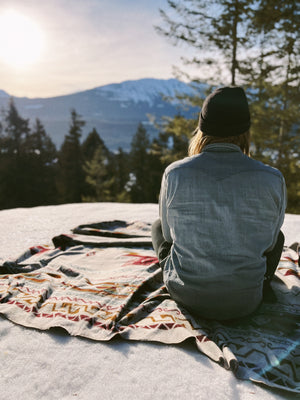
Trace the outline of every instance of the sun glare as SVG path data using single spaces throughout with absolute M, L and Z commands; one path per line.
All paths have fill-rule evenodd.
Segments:
M 21 68 L 25 68 L 37 62 L 41 54 L 43 45 L 43 35 L 38 25 L 34 21 L 27 17 L 12 10 L 9 10 L 0 15 L 0 61 L 4 62 L 10 66 L 17 69 Z

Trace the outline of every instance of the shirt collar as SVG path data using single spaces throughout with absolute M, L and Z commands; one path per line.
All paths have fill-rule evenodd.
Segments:
M 236 145 L 231 143 L 212 143 L 214 144 L 209 144 L 204 147 L 203 152 L 242 152 L 242 151 L 239 146 Z

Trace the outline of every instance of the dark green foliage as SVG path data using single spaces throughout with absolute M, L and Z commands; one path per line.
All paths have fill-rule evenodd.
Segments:
M 81 146 L 83 171 L 84 175 L 83 189 L 81 197 L 82 201 L 106 201 L 110 197 L 109 194 L 108 182 L 111 178 L 108 177 L 108 169 L 107 167 L 110 154 L 103 141 L 95 128 L 89 133 L 89 134 Z
M 111 154 L 110 157 L 109 167 L 110 173 L 114 176 L 114 180 L 112 188 L 113 196 L 114 200 L 118 202 L 130 202 L 130 196 L 129 191 L 126 186 L 129 180 L 130 166 L 129 154 L 124 152 L 120 147 L 116 154 Z
M 132 140 L 131 149 L 129 155 L 120 148 L 117 153 L 110 153 L 95 130 L 91 132 L 85 141 L 82 145 L 82 151 L 85 155 L 83 168 L 85 175 L 85 191 L 82 197 L 82 201 L 108 201 L 131 202 L 157 202 L 160 188 L 161 177 L 163 172 L 163 164 L 161 160 L 161 154 L 156 153 L 154 142 L 151 144 L 149 137 L 143 125 L 140 123 Z
M 10 208 L 54 203 L 56 198 L 54 179 L 54 174 L 56 151 L 54 144 L 46 133 L 43 126 L 38 119 L 31 132 L 29 125 L 29 121 L 21 117 L 18 112 L 12 99 L 9 104 L 8 109 L 4 114 L 4 121 L 2 134 L 0 140 L 0 208 Z
M 172 162 L 183 158 L 187 156 L 189 143 L 190 140 L 197 124 L 197 120 L 191 119 L 185 119 L 182 115 L 178 115 L 171 119 L 167 119 L 160 134 L 158 143 L 161 149 L 161 155 L 160 157 L 162 162 L 165 167 Z
M 29 126 L 29 119 L 23 119 L 19 114 L 12 98 L 9 103 L 8 109 L 4 115 L 4 134 L 2 143 L 6 153 L 11 154 L 20 155 L 25 150 L 23 145 L 28 136 L 30 131 Z
M 104 143 L 102 139 L 95 128 L 93 128 L 93 130 L 89 133 L 87 137 L 83 142 L 81 146 L 82 153 L 82 157 L 84 162 L 88 161 L 92 159 L 98 147 L 101 146 L 108 157 L 109 152 Z
M 157 202 L 160 188 L 160 184 L 163 170 L 160 151 L 157 151 L 156 140 L 151 144 L 148 134 L 144 126 L 140 123 L 134 136 L 133 137 L 131 145 L 130 158 L 130 167 L 129 180 L 125 187 L 129 195 L 130 201 L 136 203 Z
M 299 45 L 300 20 L 295 1 L 289 0 L 282 2 L 278 0 L 260 0 L 260 6 L 254 16 L 253 29 L 259 39 L 259 57 L 249 58 L 248 67 L 244 70 L 247 84 L 251 88 L 252 128 L 252 134 L 254 145 L 253 156 L 279 169 L 284 175 L 286 180 L 288 193 L 288 212 L 300 212 L 300 206 L 299 198 L 300 188 L 297 177 L 300 172 L 300 141 L 299 136 L 300 130 L 299 109 L 300 97 L 299 86 L 300 82 Z
M 164 22 L 162 26 L 156 28 L 158 32 L 166 36 L 172 43 L 176 45 L 181 43 L 195 50 L 193 57 L 189 58 L 183 57 L 184 63 L 198 66 L 200 71 L 204 73 L 206 77 L 195 77 L 201 79 L 209 77 L 210 82 L 219 83 L 220 77 L 225 71 L 225 79 L 233 85 L 236 85 L 236 76 L 239 71 L 239 65 L 246 55 L 241 49 L 247 47 L 248 40 L 247 31 L 250 18 L 253 12 L 251 7 L 255 0 L 214 0 L 210 1 L 198 0 L 185 0 L 181 1 L 167 0 L 169 11 L 160 10 Z
M 195 50 L 195 55 L 185 63 L 201 66 L 201 72 L 207 73 L 206 66 L 213 75 L 211 81 L 217 85 L 236 84 L 243 85 L 247 90 L 250 103 L 252 118 L 251 132 L 253 144 L 252 156 L 281 170 L 285 177 L 288 191 L 288 212 L 300 212 L 300 186 L 298 177 L 300 172 L 299 106 L 300 96 L 299 34 L 300 30 L 299 3 L 293 0 L 233 0 L 214 0 L 210 2 L 191 0 L 176 1 L 168 0 L 168 11 L 161 11 L 163 19 L 162 26 L 157 29 L 175 44 L 184 43 Z M 175 118 L 172 127 L 180 130 L 180 121 Z M 172 151 L 167 151 L 167 157 L 172 161 Z M 227 71 L 227 78 L 221 75 L 221 70 Z M 171 122 L 164 133 L 168 138 L 167 131 L 172 126 Z
M 149 198 L 149 193 L 148 176 L 150 172 L 149 169 L 149 158 L 148 151 L 149 153 L 150 142 L 149 137 L 144 126 L 140 123 L 134 136 L 131 143 L 130 160 L 130 178 L 129 187 L 130 195 L 132 202 L 139 203 L 147 202 Z
M 85 175 L 85 189 L 81 199 L 84 201 L 113 201 L 114 199 L 113 191 L 114 177 L 111 170 L 111 157 L 109 151 L 95 129 L 94 128 L 82 145 L 83 159 L 83 168 Z
M 110 153 L 95 128 L 80 145 L 81 132 L 84 122 L 75 110 L 71 110 L 71 118 L 69 132 L 66 136 L 59 153 L 47 134 L 40 120 L 36 120 L 34 126 L 30 129 L 28 120 L 21 118 L 12 100 L 8 109 L 4 114 L 3 123 L 0 127 L 0 208 L 7 208 L 87 201 L 157 202 L 162 173 L 165 165 L 160 157 L 165 153 L 161 148 L 157 152 L 157 141 L 150 142 L 148 135 L 144 127 L 140 124 L 133 138 L 131 152 L 126 154 L 121 148 L 117 153 Z
M 82 156 L 80 140 L 82 129 L 85 123 L 74 109 L 71 112 L 71 119 L 69 132 L 66 136 L 59 153 L 58 162 L 58 167 L 57 186 L 59 198 L 59 202 L 64 203 L 68 203 L 81 202 L 81 198 L 83 193 L 84 181 L 84 176 L 82 164 Z
M 57 201 L 57 197 L 55 181 L 56 161 L 57 153 L 56 148 L 50 137 L 47 134 L 40 120 L 36 119 L 35 124 L 25 143 L 24 143 L 26 151 L 26 167 L 28 179 L 26 187 L 27 186 L 28 195 L 26 205 L 30 205 L 33 206 L 38 205 L 55 204 Z
M 5 114 L 3 134 L 1 138 L 1 196 L 1 204 L 2 208 L 7 208 L 11 207 L 22 206 L 26 204 L 28 200 L 27 182 L 30 178 L 27 160 L 26 147 L 26 142 L 28 138 L 30 130 L 29 127 L 29 121 L 20 116 L 12 100 L 9 102 L 9 107 Z
M 29 121 L 21 117 L 18 112 L 13 101 L 11 99 L 8 109 L 4 114 L 3 132 L 1 136 L 1 147 L 0 180 L 1 189 L 0 198 L 1 208 L 6 208 L 20 206 L 24 204 L 23 191 L 27 177 L 25 166 L 25 152 L 24 143 L 29 133 Z

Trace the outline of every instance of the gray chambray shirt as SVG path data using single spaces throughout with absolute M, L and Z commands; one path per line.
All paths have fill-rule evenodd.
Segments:
M 254 311 L 262 300 L 262 289 L 266 265 L 264 253 L 274 247 L 278 234 L 283 223 L 286 206 L 286 188 L 284 178 L 278 170 L 263 164 L 243 154 L 237 145 L 223 143 L 207 145 L 202 153 L 173 163 L 167 167 L 163 176 L 160 197 L 160 214 L 163 234 L 166 240 L 172 243 L 171 250 L 164 267 L 164 281 L 172 298 L 203 317 L 222 319 L 241 317 Z

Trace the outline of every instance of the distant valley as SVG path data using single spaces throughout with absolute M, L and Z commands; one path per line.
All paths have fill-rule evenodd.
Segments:
M 199 111 L 199 107 L 183 108 L 178 100 L 175 100 L 176 94 L 185 94 L 190 95 L 197 94 L 204 97 L 206 85 L 201 83 L 196 91 L 187 84 L 176 79 L 162 80 L 149 78 L 101 86 L 94 89 L 57 97 L 45 98 L 27 98 L 13 97 L 17 108 L 22 117 L 29 118 L 32 124 L 37 117 L 41 120 L 47 132 L 58 147 L 62 144 L 65 135 L 69 130 L 70 110 L 74 108 L 86 122 L 83 132 L 82 139 L 95 127 L 109 149 L 114 151 L 120 147 L 125 150 L 129 149 L 132 137 L 136 131 L 138 123 L 142 122 L 152 138 L 157 132 L 152 120 L 160 121 L 163 116 L 171 117 L 179 113 L 190 118 L 195 117 Z M 0 107 L 6 109 L 11 96 L 7 93 L 0 90 Z M 167 102 L 166 97 L 174 99 Z

